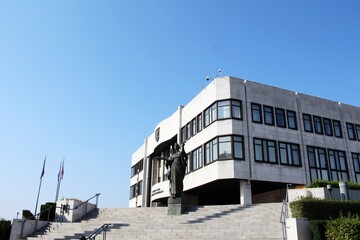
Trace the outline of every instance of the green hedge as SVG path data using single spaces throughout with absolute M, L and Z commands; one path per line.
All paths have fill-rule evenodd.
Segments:
M 337 239 L 346 240 L 359 240 L 360 238 L 360 218 L 357 216 L 353 216 L 349 214 L 348 217 L 341 216 L 338 218 L 333 220 L 327 221 L 325 235 L 328 240 L 339 240 Z
M 4 240 L 9 239 L 11 230 L 11 221 L 10 221 L 0 218 L 0 240 Z
M 41 212 L 40 216 L 40 220 L 47 221 L 54 221 L 55 217 L 56 205 L 56 203 L 52 202 L 48 202 L 45 204 L 41 205 L 40 212 Z
M 329 184 L 334 188 L 339 188 L 339 182 L 337 181 L 331 181 L 319 179 L 311 182 L 308 187 L 310 188 L 323 187 L 327 187 L 328 183 Z M 358 183 L 350 182 L 349 180 L 348 185 L 348 189 L 355 190 L 360 190 L 360 184 Z
M 331 201 L 313 198 L 302 198 L 301 200 L 292 202 L 290 204 L 290 208 L 292 213 L 292 217 L 297 218 L 306 218 L 309 220 L 325 220 L 334 219 L 340 217 L 342 212 L 345 216 L 350 213 L 356 215 L 360 215 L 360 201 L 343 201 L 337 200 Z

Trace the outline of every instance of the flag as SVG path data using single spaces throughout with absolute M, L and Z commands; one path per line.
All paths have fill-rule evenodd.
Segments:
M 60 167 L 58 175 L 58 181 L 61 181 L 63 179 L 64 173 L 64 159 L 63 161 L 60 165 Z
M 43 163 L 43 166 L 40 178 L 41 180 L 42 178 L 43 177 L 45 172 L 45 167 L 46 157 L 46 155 Z

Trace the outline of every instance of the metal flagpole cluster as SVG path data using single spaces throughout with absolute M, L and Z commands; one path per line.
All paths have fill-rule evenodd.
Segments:
M 35 217 L 37 213 L 37 209 L 39 198 L 41 187 L 42 181 L 43 175 L 44 177 L 45 170 L 46 156 L 45 156 L 43 164 L 42 172 L 41 173 L 39 187 L 37 197 L 35 210 L 34 215 Z
M 56 193 L 55 202 L 56 203 L 58 199 L 60 188 L 62 178 L 63 180 L 64 172 L 64 160 L 66 159 L 63 159 L 62 164 L 61 162 L 60 167 L 58 175 L 58 180 Z

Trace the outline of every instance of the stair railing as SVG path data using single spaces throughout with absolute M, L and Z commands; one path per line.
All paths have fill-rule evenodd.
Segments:
M 287 240 L 286 225 L 286 220 L 289 216 L 288 215 L 288 190 L 291 185 L 292 184 L 287 184 L 286 186 L 286 190 L 285 199 L 283 199 L 281 210 L 280 221 L 281 225 L 282 223 L 282 228 L 283 240 Z
M 106 240 L 106 234 L 107 230 L 111 224 L 105 224 L 102 226 L 87 237 L 83 236 L 79 239 L 84 240 L 95 240 L 95 239 L 99 234 L 103 233 L 103 240 Z
M 96 209 L 98 206 L 98 199 L 101 194 L 100 193 L 96 193 L 95 195 L 78 205 L 73 208 L 69 208 L 69 205 L 62 205 L 61 208 L 62 209 L 61 214 L 61 218 L 60 222 L 63 222 L 64 218 L 65 211 L 67 214 L 70 210 L 71 211 L 78 209 L 81 206 L 85 204 L 86 204 L 86 207 L 85 212 L 88 213 L 87 207 L 88 207 L 87 203 L 94 198 L 96 198 L 96 202 L 95 207 Z

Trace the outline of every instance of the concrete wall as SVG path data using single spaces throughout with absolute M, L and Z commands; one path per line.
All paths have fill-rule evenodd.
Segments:
M 80 200 L 74 199 L 64 199 L 58 201 L 56 206 L 57 206 L 55 217 L 56 221 L 61 222 L 74 222 L 84 216 L 89 212 L 96 208 L 96 205 L 88 202 L 86 203 Z M 65 206 L 63 205 L 68 205 L 69 207 L 69 211 L 65 212 L 62 210 L 62 206 Z
M 15 240 L 27 237 L 28 236 L 34 232 L 46 226 L 49 222 L 47 221 L 27 220 L 19 219 L 14 219 L 13 222 L 11 230 L 10 240 Z

